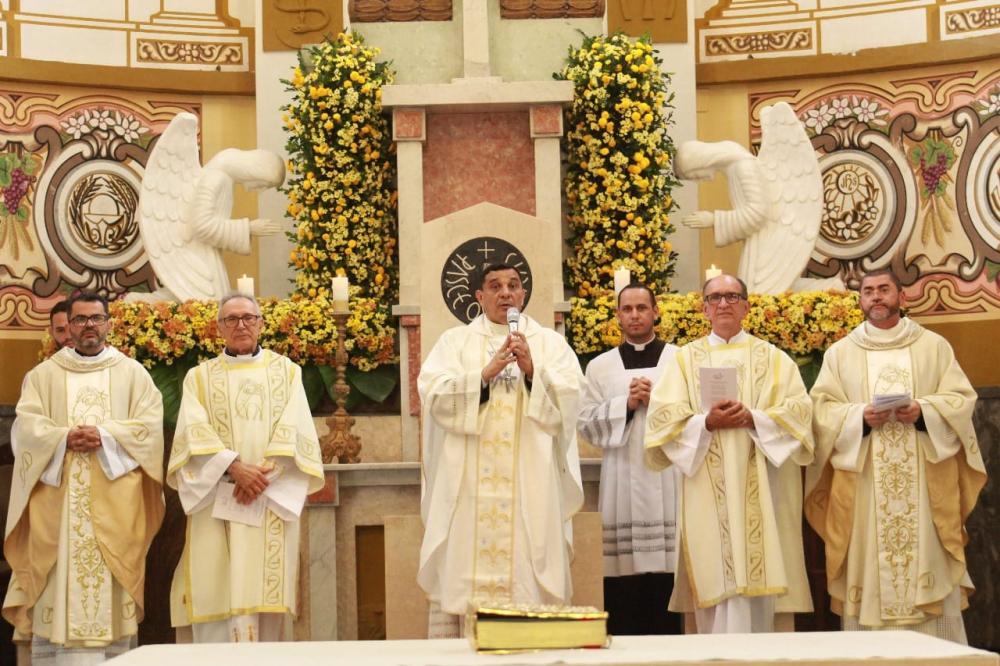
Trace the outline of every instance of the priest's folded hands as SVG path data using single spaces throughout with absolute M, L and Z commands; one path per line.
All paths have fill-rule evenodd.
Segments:
M 739 401 L 723 400 L 714 404 L 707 415 L 705 421 L 706 430 L 712 431 L 720 429 L 739 428 L 750 428 L 754 427 L 753 417 L 749 410 Z
M 86 425 L 83 425 L 72 428 L 67 434 L 66 441 L 67 448 L 71 451 L 78 452 L 88 452 L 101 447 L 101 436 L 99 430 L 94 426 Z
M 239 504 L 251 504 L 270 484 L 266 476 L 272 469 L 266 466 L 245 464 L 238 460 L 234 460 L 227 470 L 236 485 L 234 496 Z

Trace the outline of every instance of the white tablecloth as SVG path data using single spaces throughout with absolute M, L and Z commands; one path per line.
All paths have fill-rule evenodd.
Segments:
M 983 666 L 1000 666 L 1000 655 L 959 645 L 912 632 L 819 632 L 803 633 L 616 637 L 608 650 L 564 650 L 514 655 L 476 655 L 465 640 L 358 641 L 195 645 L 153 645 L 141 647 L 113 660 L 114 666 L 138 665 L 161 666 L 227 666 L 231 664 L 257 664 L 271 666 L 301 666 L 342 664 L 354 666 L 424 666 L 601 665 L 634 666 L 657 664 L 671 665 L 726 664 L 780 666 L 807 664 L 811 666 L 830 666 L 876 659 L 879 666 L 891 665 L 926 666 L 934 665 Z

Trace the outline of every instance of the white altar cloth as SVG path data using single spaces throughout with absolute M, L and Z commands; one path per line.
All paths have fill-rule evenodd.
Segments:
M 224 664 L 320 666 L 342 665 L 357 666 L 557 666 L 597 665 L 640 666 L 656 664 L 683 666 L 730 664 L 764 666 L 789 666 L 795 664 L 814 666 L 832 666 L 872 660 L 879 666 L 893 665 L 924 666 L 1000 666 L 1000 655 L 960 645 L 913 632 L 832 632 L 664 636 L 623 636 L 614 639 L 610 650 L 561 650 L 512 655 L 477 655 L 466 640 L 426 640 L 160 645 L 143 646 L 111 661 L 114 666 L 220 666 Z

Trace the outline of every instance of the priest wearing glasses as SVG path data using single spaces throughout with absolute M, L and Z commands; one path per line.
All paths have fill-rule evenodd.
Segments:
M 171 593 L 171 621 L 181 635 L 189 627 L 193 642 L 248 642 L 281 640 L 286 615 L 297 613 L 299 520 L 307 494 L 323 488 L 324 478 L 318 441 L 298 366 L 288 358 L 260 347 L 258 341 L 263 323 L 257 302 L 250 296 L 235 293 L 222 298 L 217 321 L 226 346 L 222 354 L 193 368 L 186 377 L 168 468 L 167 484 L 176 488 L 187 518 L 187 536 L 182 556 L 175 571 Z
M 526 296 L 518 271 L 510 265 L 492 264 L 480 271 L 476 296 L 483 313 L 467 325 L 445 330 L 423 363 L 418 380 L 422 409 L 423 480 L 421 510 L 425 531 L 417 580 L 430 599 L 429 636 L 435 638 L 459 636 L 459 619 L 473 604 L 570 602 L 571 519 L 583 502 L 576 434 L 577 409 L 583 378 L 576 356 L 562 336 L 519 313 Z
M 146 369 L 105 342 L 111 325 L 106 298 L 86 291 L 70 299 L 68 306 L 70 344 L 30 371 L 23 382 L 13 433 L 17 446 L 4 552 L 14 571 L 3 606 L 3 618 L 15 626 L 15 640 L 31 640 L 31 661 L 37 664 L 97 664 L 135 647 L 138 627 L 144 616 L 144 579 L 146 554 L 163 518 L 162 470 L 163 448 L 161 396 Z
M 723 274 L 704 283 L 702 308 L 712 327 L 710 335 L 685 345 L 668 363 L 650 398 L 645 439 L 647 462 L 654 470 L 675 466 L 680 477 L 678 504 L 678 565 L 670 607 L 674 612 L 694 612 L 698 633 L 736 633 L 767 632 L 792 625 L 787 615 L 776 624 L 776 615 L 813 610 L 806 576 L 801 533 L 802 509 L 801 467 L 812 460 L 811 404 L 795 362 L 778 348 L 743 331 L 742 323 L 749 311 L 747 288 L 739 278 Z

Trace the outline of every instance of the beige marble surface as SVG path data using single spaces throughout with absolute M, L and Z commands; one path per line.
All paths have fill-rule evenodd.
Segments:
M 385 528 L 386 610 L 387 640 L 427 638 L 428 605 L 425 594 L 416 582 L 420 547 L 423 536 L 423 528 L 419 515 L 386 516 Z M 572 605 L 586 605 L 603 608 L 602 524 L 600 513 L 582 512 L 573 518 L 574 554 L 571 571 L 574 594 L 571 601 Z
M 419 515 L 419 500 L 420 486 L 415 484 L 398 486 L 351 486 L 342 484 L 340 491 L 340 505 L 337 509 L 336 532 L 336 570 L 338 579 L 336 600 L 337 622 L 337 635 L 339 640 L 358 640 L 358 616 L 356 527 L 360 525 L 383 525 L 386 515 Z

